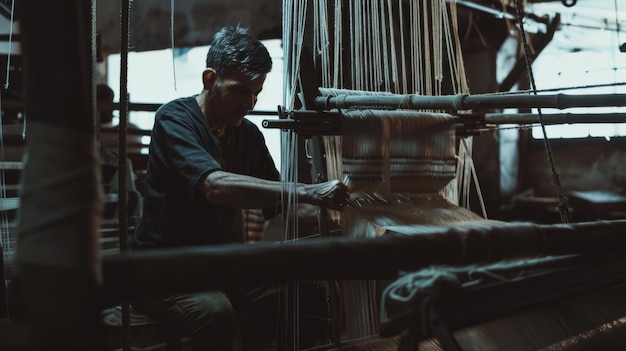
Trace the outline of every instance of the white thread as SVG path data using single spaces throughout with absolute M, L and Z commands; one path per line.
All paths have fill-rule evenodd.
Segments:
M 170 7 L 170 32 L 171 46 L 172 58 L 173 80 L 174 90 L 177 91 L 176 65 L 175 64 L 175 40 L 174 36 L 175 32 L 174 25 L 175 25 L 174 21 L 175 7 L 175 0 L 171 0 Z
M 0 230 L 0 246 L 2 246 L 3 253 L 6 253 L 4 258 L 5 262 L 8 262 L 12 255 L 8 254 L 14 252 L 13 241 L 11 239 L 8 215 L 8 211 L 2 211 L 2 216 Z M 12 1 L 11 10 L 11 14 L 9 30 L 8 51 L 7 55 L 6 76 L 4 87 L 5 89 L 9 89 L 10 67 L 11 62 L 12 42 L 14 19 L 14 9 L 15 1 Z M 5 153 L 4 148 L 4 138 L 3 140 L 4 130 L 3 111 L 0 110 L 0 161 L 4 164 L 5 159 L 4 158 Z M 6 183 L 6 175 L 4 165 L 0 172 L 0 184 L 2 188 L 0 197 L 4 202 L 7 198 Z M 0 90 L 0 105 L 2 105 L 2 93 Z M 0 282 L 0 284 L 4 284 L 4 282 Z M 25 125 L 25 118 L 23 122 Z

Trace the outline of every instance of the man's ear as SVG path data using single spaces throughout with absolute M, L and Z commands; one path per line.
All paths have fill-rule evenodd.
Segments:
M 202 76 L 204 90 L 211 90 L 214 84 L 217 79 L 217 75 L 216 71 L 212 68 L 207 68 L 203 71 Z

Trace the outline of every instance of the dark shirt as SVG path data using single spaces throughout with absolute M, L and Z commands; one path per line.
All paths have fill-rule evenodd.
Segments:
M 265 144 L 265 139 L 255 124 L 244 118 L 240 126 L 227 128 L 223 144 L 218 139 L 215 131 L 211 129 L 194 96 L 174 100 L 160 107 L 156 113 L 154 126 L 152 130 L 144 192 L 144 204 L 142 217 L 133 236 L 133 248 L 171 247 L 177 246 L 221 244 L 241 241 L 242 235 L 233 233 L 233 226 L 240 210 L 210 203 L 195 187 L 210 172 L 221 170 L 271 180 L 279 180 L 279 174 Z M 264 209 L 264 214 L 268 220 L 276 214 L 276 209 Z

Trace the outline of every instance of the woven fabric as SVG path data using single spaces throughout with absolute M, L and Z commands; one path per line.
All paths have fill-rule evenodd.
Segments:
M 374 110 L 357 110 L 344 113 L 342 153 L 344 182 L 354 190 L 392 192 L 412 192 L 416 193 L 437 192 L 456 176 L 455 142 L 454 126 L 450 115 L 446 114 L 398 110 L 394 111 Z

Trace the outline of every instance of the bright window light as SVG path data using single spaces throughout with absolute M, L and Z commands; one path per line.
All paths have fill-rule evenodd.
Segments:
M 626 53 L 621 53 L 618 49 L 619 45 L 616 31 L 587 29 L 564 27 L 555 33 L 554 39 L 539 56 L 533 65 L 533 72 L 538 91 L 549 90 L 546 94 L 552 94 L 561 93 L 573 95 L 580 94 L 626 94 L 626 57 Z M 613 124 L 609 123 L 579 123 L 566 125 L 554 125 L 546 126 L 546 133 L 549 138 L 574 138 L 597 137 L 610 138 L 620 136 L 626 136 L 626 123 Z M 542 114 L 559 113 L 591 114 L 598 113 L 626 113 L 626 108 L 620 107 L 593 107 L 595 108 L 542 109 Z M 539 126 L 533 128 L 533 138 L 543 138 L 542 130 Z M 575 90 L 570 87 L 581 87 Z M 537 108 L 533 112 L 538 113 Z

